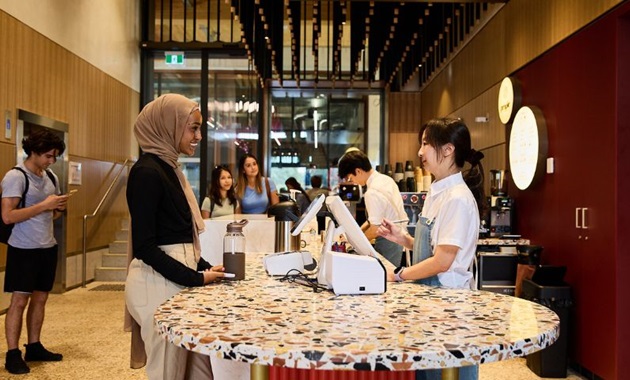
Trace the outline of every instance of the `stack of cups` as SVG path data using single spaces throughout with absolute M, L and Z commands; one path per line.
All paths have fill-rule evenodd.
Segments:
M 414 170 L 412 162 L 412 161 L 407 160 L 409 161 L 406 161 L 404 172 L 404 178 L 406 179 L 410 177 L 414 177 Z
M 404 179 L 403 166 L 401 162 L 397 162 L 395 167 L 395 171 L 393 177 L 394 180 L 398 186 L 400 192 L 404 192 L 408 190 L 406 190 L 406 185 Z
M 406 187 L 406 191 L 411 192 L 417 192 L 416 187 L 417 189 L 416 182 L 414 176 L 414 171 L 412 161 L 406 161 L 404 175 Z
M 414 177 L 416 184 L 416 192 L 420 192 L 424 191 L 423 182 L 423 170 L 419 166 L 414 169 Z
M 383 174 L 387 175 L 391 177 L 393 177 L 393 175 L 389 164 L 385 164 Z
M 403 167 L 402 163 L 401 162 L 397 162 L 395 167 L 395 171 L 393 175 L 393 178 L 396 183 L 397 183 L 404 178 Z

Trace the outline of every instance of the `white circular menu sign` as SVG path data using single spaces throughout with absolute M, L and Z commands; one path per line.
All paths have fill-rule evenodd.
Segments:
M 541 112 L 537 109 L 533 107 L 521 107 L 515 116 L 510 135 L 509 144 L 509 159 L 511 176 L 517 187 L 522 190 L 527 189 L 533 181 L 537 173 L 542 171 L 541 167 L 546 158 L 547 152 L 547 144 L 546 127 L 544 119 Z
M 500 121 L 504 124 L 508 124 L 514 115 L 515 110 L 520 106 L 521 98 L 519 81 L 510 77 L 505 77 L 501 83 L 499 90 L 498 101 L 498 112 Z

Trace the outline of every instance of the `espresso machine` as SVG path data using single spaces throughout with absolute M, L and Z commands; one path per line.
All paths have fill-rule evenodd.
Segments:
M 488 227 L 490 237 L 499 237 L 506 235 L 514 234 L 513 228 L 514 212 L 514 200 L 507 196 L 508 182 L 507 176 L 509 171 L 503 170 L 490 170 L 491 188 L 491 196 L 489 200 L 490 208 L 490 212 L 486 223 Z

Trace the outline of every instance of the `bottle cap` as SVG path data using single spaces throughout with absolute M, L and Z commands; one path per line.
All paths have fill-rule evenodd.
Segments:
M 242 230 L 244 226 L 248 223 L 248 219 L 242 219 L 242 220 L 229 223 L 227 226 L 227 232 L 230 233 L 242 233 Z

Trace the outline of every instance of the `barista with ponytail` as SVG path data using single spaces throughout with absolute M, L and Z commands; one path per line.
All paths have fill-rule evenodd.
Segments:
M 480 222 L 480 215 L 484 214 L 486 205 L 483 185 L 484 179 L 481 161 L 483 154 L 471 148 L 471 138 L 468 128 L 461 119 L 442 118 L 431 120 L 421 128 L 419 135 L 420 148 L 418 154 L 424 167 L 436 177 L 427 194 L 420 219 L 416 226 L 415 237 L 410 236 L 404 228 L 385 220 L 377 231 L 379 235 L 413 250 L 412 266 L 388 273 L 388 281 L 400 281 L 413 280 L 426 285 L 456 288 L 475 288 L 472 270 L 472 264 L 475 256 Z M 478 379 L 478 366 L 460 368 L 460 379 Z M 415 379 L 426 379 L 441 378 L 440 370 L 418 371 Z M 470 169 L 464 170 L 465 162 L 470 163 Z
M 427 195 L 414 237 L 410 236 L 404 228 L 385 220 L 377 231 L 379 235 L 413 250 L 412 266 L 388 273 L 388 281 L 400 281 L 413 280 L 426 285 L 456 288 L 475 288 L 472 270 L 472 265 L 475 255 L 481 216 L 485 211 L 486 206 L 483 185 L 483 169 L 480 161 L 484 155 L 472 149 L 469 130 L 461 119 L 440 118 L 431 120 L 421 128 L 419 135 L 420 149 L 418 153 L 423 167 L 432 173 L 435 178 Z M 460 368 L 460 379 L 478 379 L 478 366 Z M 441 378 L 439 370 L 418 371 L 415 379 L 426 379 Z M 471 165 L 470 169 L 464 170 L 465 161 Z
M 421 218 L 417 225 L 415 237 L 410 236 L 404 229 L 385 219 L 378 231 L 379 235 L 409 248 L 413 248 L 414 257 L 412 266 L 387 275 L 390 281 L 417 280 L 424 284 L 457 288 L 470 288 L 474 286 L 470 268 L 475 254 L 481 215 L 485 206 L 483 183 L 483 169 L 480 162 L 484 155 L 472 149 L 469 130 L 463 121 L 459 119 L 440 118 L 431 120 L 420 129 L 419 138 L 421 146 L 418 154 L 424 167 L 436 177 L 428 192 L 423 208 Z M 463 172 L 465 162 L 470 163 L 471 168 Z

